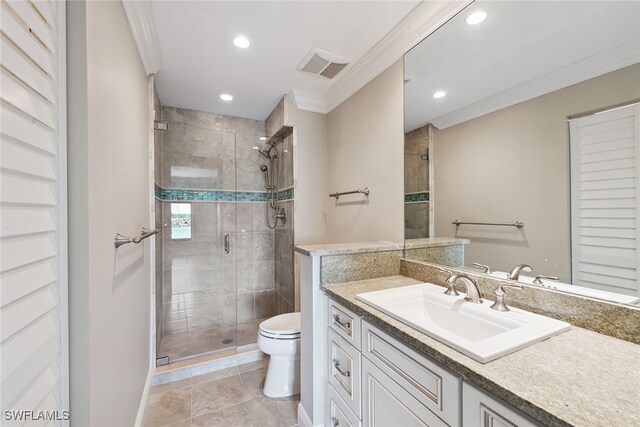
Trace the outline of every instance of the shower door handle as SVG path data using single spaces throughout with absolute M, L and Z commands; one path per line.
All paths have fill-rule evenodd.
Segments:
M 224 236 L 224 250 L 226 254 L 229 254 L 230 249 L 229 248 L 229 235 L 227 232 Z

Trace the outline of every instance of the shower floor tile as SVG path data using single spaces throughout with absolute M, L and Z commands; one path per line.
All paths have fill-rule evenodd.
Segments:
M 254 426 L 277 427 L 291 427 L 297 425 L 297 407 L 299 400 L 299 395 L 283 398 L 268 398 L 262 393 L 268 362 L 268 358 L 258 361 L 236 366 L 218 371 L 152 387 L 150 390 L 143 425 L 147 427 L 190 426 L 227 427 L 250 427 Z

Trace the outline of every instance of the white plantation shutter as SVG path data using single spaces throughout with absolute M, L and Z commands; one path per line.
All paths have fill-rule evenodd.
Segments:
M 61 411 L 68 408 L 67 354 L 66 237 L 66 138 L 64 4 L 55 1 L 3 0 L 0 6 L 0 101 L 0 326 L 0 424 L 13 425 L 4 418 L 4 410 Z M 54 420 L 50 425 L 62 424 Z
M 570 120 L 572 205 L 572 252 L 573 284 L 630 295 L 640 295 L 638 272 L 640 268 L 639 250 L 640 234 L 640 218 L 638 214 L 640 199 L 640 104 L 629 106 Z

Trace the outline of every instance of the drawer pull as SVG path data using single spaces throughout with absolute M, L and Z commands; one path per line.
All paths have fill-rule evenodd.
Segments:
M 334 367 L 342 376 L 346 377 L 350 377 L 351 375 L 350 371 L 345 371 L 340 368 L 340 363 L 338 360 L 334 360 Z
M 336 417 L 332 417 L 332 427 L 339 427 L 340 424 L 338 419 Z
M 347 321 L 342 321 L 340 317 L 340 315 L 336 314 L 332 316 L 334 317 L 333 318 L 335 323 L 347 329 L 351 329 L 351 322 Z

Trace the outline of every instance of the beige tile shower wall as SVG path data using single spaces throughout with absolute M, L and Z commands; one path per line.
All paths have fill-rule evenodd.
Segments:
M 328 114 L 328 192 L 345 191 L 368 186 L 372 192 L 367 201 L 362 195 L 344 196 L 338 201 L 327 198 L 327 222 L 329 242 L 384 241 L 402 242 L 404 238 L 404 208 L 403 160 L 404 147 L 403 90 L 403 64 L 401 59 Z
M 405 134 L 404 139 L 404 164 L 405 170 L 404 174 L 405 184 L 405 193 L 425 192 L 429 190 L 428 161 L 421 158 L 424 155 L 428 155 L 428 126 L 424 126 Z
M 293 252 L 294 248 L 294 201 L 279 202 L 277 207 L 286 209 L 287 219 L 285 224 L 279 222 L 274 232 L 275 254 L 274 266 L 275 274 L 274 278 L 275 284 L 275 313 L 280 314 L 294 311 L 295 305 Z M 277 183 L 280 190 L 291 187 L 294 183 L 293 172 L 293 135 L 289 135 L 279 147 L 279 158 L 276 164 Z M 283 110 L 283 101 L 277 106 Z M 283 116 L 278 120 L 284 120 Z M 270 116 L 274 115 L 275 111 Z
M 275 297 L 274 232 L 268 228 L 265 217 L 266 202 L 192 202 L 192 237 L 188 240 L 172 240 L 170 225 L 170 202 L 165 200 L 163 233 L 164 247 L 164 334 L 172 344 L 166 347 L 175 358 L 218 349 L 226 338 L 235 338 L 235 326 L 237 318 L 237 345 L 255 343 L 258 322 L 275 314 Z M 165 188 L 216 190 L 265 191 L 263 177 L 258 166 L 266 161 L 252 147 L 263 145 L 259 138 L 265 134 L 265 125 L 263 121 L 224 116 L 205 112 L 163 106 L 163 117 L 170 127 L 164 136 L 162 171 L 162 183 Z M 230 235 L 230 254 L 223 253 L 223 240 L 226 233 Z M 181 353 L 184 348 L 188 348 L 188 354 Z
M 435 210 L 435 228 L 437 236 L 454 236 L 456 229 L 450 222 L 456 219 L 482 222 L 523 221 L 525 225 L 521 232 L 511 227 L 480 227 L 461 226 L 456 237 L 471 238 L 471 244 L 466 247 L 466 263 L 478 262 L 489 265 L 495 270 L 509 271 L 513 266 L 524 262 L 533 266 L 536 274 L 555 275 L 565 282 L 570 282 L 570 221 L 569 154 L 567 116 L 640 98 L 639 64 L 612 73 L 563 89 L 443 130 L 435 132 L 433 158 L 437 193 L 433 201 Z
M 279 224 L 275 230 L 275 288 L 276 292 L 275 309 L 276 314 L 288 313 L 294 311 L 295 307 L 294 278 L 294 266 L 293 262 L 294 240 L 293 227 L 294 229 L 294 216 L 289 214 L 286 224 Z M 293 212 L 294 206 L 294 201 L 288 201 L 279 204 L 289 213 Z

